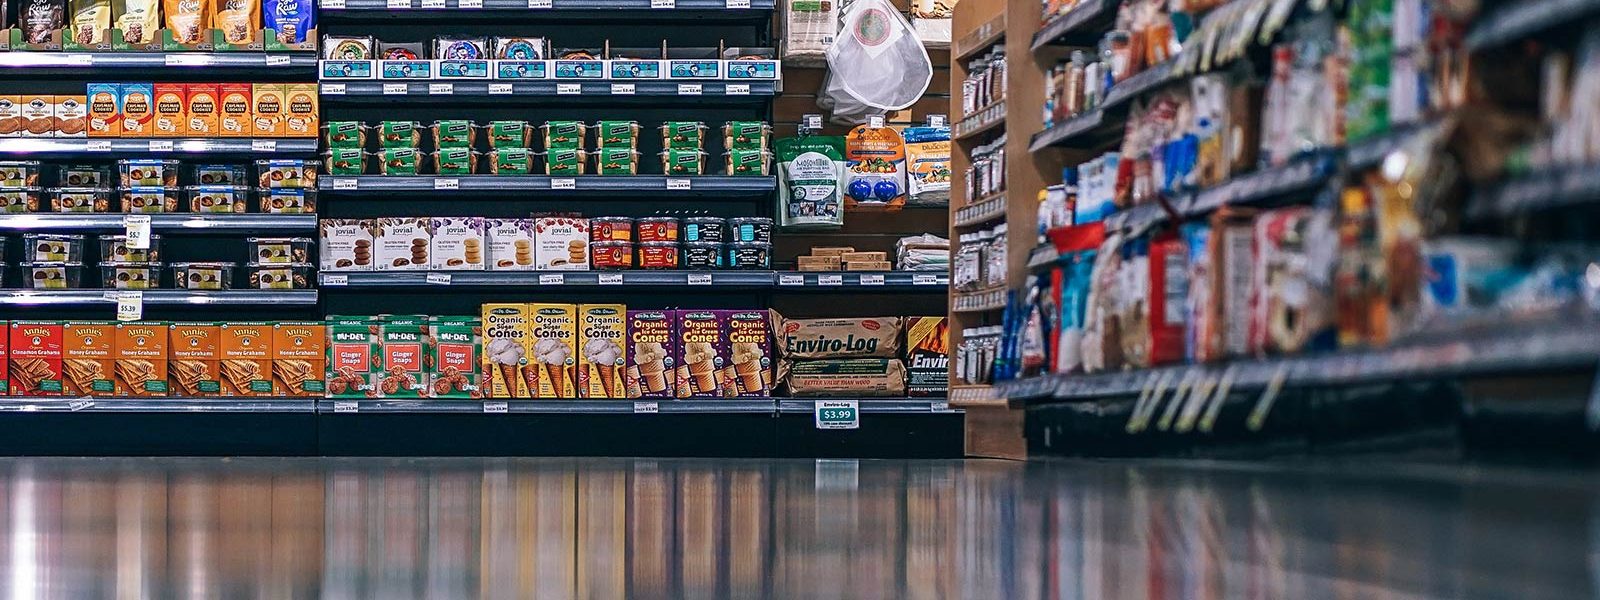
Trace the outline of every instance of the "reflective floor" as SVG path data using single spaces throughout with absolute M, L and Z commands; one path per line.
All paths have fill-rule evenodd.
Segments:
M 592 459 L 506 460 L 0 459 L 0 587 L 7 598 L 957 598 L 990 599 L 1077 598 L 1582 598 L 1596 595 L 1600 550 L 1600 487 L 1590 475 L 1424 467 L 1266 467 L 1161 463 L 930 461 L 727 461 Z

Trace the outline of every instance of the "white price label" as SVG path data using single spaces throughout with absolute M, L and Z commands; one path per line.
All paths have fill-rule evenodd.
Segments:
M 863 286 L 881 286 L 885 285 L 885 276 L 882 274 L 863 274 L 859 276 L 859 283 Z
M 493 95 L 511 95 L 513 92 L 513 86 L 509 83 L 491 83 L 488 87 L 488 94 Z
M 485 401 L 483 404 L 483 413 L 500 414 L 504 414 L 509 412 L 509 404 L 505 401 Z
M 265 64 L 268 66 L 287 66 L 291 64 L 291 57 L 286 55 L 273 54 L 265 55 Z
M 872 129 L 876 129 L 883 128 L 885 125 L 884 117 L 880 115 L 869 116 L 868 127 Z
M 348 285 L 348 275 L 342 274 L 330 274 L 324 273 L 322 276 L 321 285 L 325 287 L 334 286 L 344 286 Z
M 212 56 L 205 54 L 191 54 L 176 53 L 166 55 L 164 60 L 165 66 L 204 66 L 212 64 Z
M 134 291 L 130 292 L 116 292 L 116 320 L 121 321 L 136 321 L 142 319 L 143 296 L 142 292 Z
M 342 83 L 322 83 L 320 91 L 322 95 L 344 95 L 346 92 L 346 86 Z
M 599 285 L 619 285 L 623 284 L 623 273 L 601 273 L 598 277 L 598 281 Z
M 383 83 L 382 92 L 385 95 L 403 95 L 407 93 L 409 89 L 408 84 L 404 83 Z
M 112 150 L 112 142 L 109 140 L 88 140 L 86 147 L 86 151 L 95 152 L 108 152 Z
M 326 9 L 345 9 L 345 0 L 321 0 L 319 3 L 319 8 Z
M 557 95 L 578 95 L 582 93 L 582 89 L 580 84 L 572 83 L 561 83 L 557 85 Z
M 686 84 L 678 84 L 677 89 L 678 95 L 702 95 L 702 88 L 701 84 Z
M 750 86 L 747 84 L 727 84 L 725 87 L 725 95 L 750 95 Z
M 430 95 L 453 95 L 453 83 L 430 83 L 428 89 Z
M 337 190 L 354 190 L 358 189 L 359 183 L 358 179 L 350 177 L 344 178 L 332 178 L 332 189 Z
M 936 128 L 946 126 L 946 116 L 940 114 L 928 115 L 927 121 L 928 125 Z
M 411 4 L 410 0 L 386 0 L 386 7 L 389 9 L 407 9 L 411 8 Z
M 927 274 L 915 274 L 912 278 L 913 285 L 938 285 L 939 283 L 937 275 Z
M 146 214 L 131 214 L 124 217 L 125 243 L 130 249 L 150 249 L 151 216 Z
M 832 274 L 830 275 L 819 275 L 817 278 L 817 284 L 820 286 L 839 286 L 843 284 L 843 275 Z
M 571 178 L 552 178 L 550 181 L 550 189 L 555 190 L 575 190 L 575 179 Z
M 930 411 L 937 413 L 950 412 L 950 406 L 948 401 L 930 401 Z
M 725 4 L 725 8 L 732 9 L 747 9 L 751 7 L 750 0 L 726 0 Z
M 483 9 L 483 0 L 458 0 L 458 8 L 463 9 Z
M 68 403 L 69 411 L 76 412 L 90 408 L 94 406 L 94 401 L 80 400 L 76 401 L 72 401 Z
M 421 0 L 420 5 L 422 9 L 442 9 L 446 8 L 446 3 L 442 0 Z
M 818 130 L 822 129 L 823 125 L 822 115 L 818 114 L 807 114 L 803 116 L 805 128 L 812 130 Z
M 814 406 L 815 425 L 817 429 L 858 429 L 860 420 L 859 400 L 817 400 Z
M 357 413 L 359 410 L 359 403 L 354 401 L 336 401 L 334 404 L 334 413 Z
M 87 54 L 73 54 L 65 56 L 64 63 L 70 66 L 92 66 L 94 63 L 94 56 Z
M 560 274 L 540 274 L 538 280 L 539 285 L 564 285 L 565 281 L 564 275 Z
M 431 285 L 450 285 L 452 281 L 452 276 L 448 273 L 430 273 L 426 275 L 426 282 Z
M 174 148 L 174 142 L 170 140 L 150 140 L 147 146 L 149 152 L 171 152 Z
M 803 286 L 805 278 L 803 274 L 781 274 L 778 278 L 778 284 L 781 286 Z
M 668 178 L 666 181 L 666 190 L 690 190 L 692 187 L 692 183 L 690 179 L 684 178 Z
M 553 0 L 528 0 L 527 5 L 528 9 L 549 9 L 553 8 Z
M 650 9 L 671 9 L 675 8 L 675 0 L 650 0 Z
M 269 139 L 256 139 L 251 141 L 251 148 L 252 152 L 276 152 L 277 148 L 277 141 Z
M 659 403 L 652 401 L 633 402 L 634 414 L 655 414 L 660 412 Z
M 631 83 L 615 83 L 611 85 L 611 95 L 635 95 L 635 85 Z
M 687 281 L 688 285 L 712 285 L 712 275 L 709 273 L 692 273 L 687 276 Z
M 438 190 L 460 190 L 460 181 L 456 178 L 435 178 L 433 182 L 433 189 Z

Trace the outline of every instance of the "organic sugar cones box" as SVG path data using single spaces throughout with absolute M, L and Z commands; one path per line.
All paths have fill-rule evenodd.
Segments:
M 221 354 L 220 343 L 222 326 L 218 323 L 174 323 L 169 328 L 169 357 L 168 374 L 169 388 L 174 396 L 189 397 L 216 397 L 221 395 L 220 366 Z
M 379 397 L 412 399 L 427 397 L 427 389 L 425 384 L 426 336 L 429 316 L 390 315 L 383 318 L 379 326 L 382 372 L 377 374 L 376 385 Z
M 728 316 L 726 337 L 733 376 L 727 379 L 729 384 L 724 392 L 727 396 L 756 397 L 769 396 L 773 380 L 773 361 L 771 355 L 771 330 L 767 312 L 763 310 L 735 311 Z
M 108 322 L 68 322 L 63 327 L 62 367 L 61 371 L 65 395 L 81 397 L 94 396 L 111 396 L 114 391 L 113 377 L 116 324 Z
M 429 366 L 427 387 L 431 398 L 467 398 L 480 399 L 485 396 L 478 368 L 480 362 L 482 323 L 476 316 L 432 317 L 428 327 L 426 362 Z
M 671 398 L 675 396 L 676 317 L 675 310 L 628 310 L 627 314 L 627 346 L 625 356 L 629 362 L 625 377 L 628 398 Z
M 578 306 L 581 350 L 577 381 L 579 397 L 605 399 L 623 399 L 627 397 L 624 378 L 627 363 L 626 358 L 627 311 L 624 305 L 617 304 L 597 305 L 587 304 Z
M 63 325 L 59 322 L 49 321 L 15 321 L 10 324 L 9 347 L 9 387 L 11 396 L 61 396 L 64 391 L 62 376 Z
M 717 397 L 722 395 L 723 369 L 727 361 L 726 339 L 724 335 L 727 315 L 732 311 L 700 310 L 678 310 L 677 315 L 678 341 L 675 362 L 677 366 L 676 397 L 681 398 Z
M 530 329 L 533 339 L 530 367 L 534 367 L 527 383 L 535 398 L 548 399 L 567 399 L 576 398 L 578 392 L 575 381 L 577 368 L 577 306 L 569 304 L 529 304 L 532 319 Z M 530 369 L 524 369 L 526 379 Z
M 524 369 L 532 369 L 531 363 L 533 343 L 531 325 L 533 320 L 528 304 L 484 304 L 481 310 L 484 347 L 480 359 L 480 368 L 485 395 L 489 398 L 502 399 L 525 399 L 533 397 L 523 373 Z
M 323 377 L 326 367 L 326 325 L 321 322 L 280 322 L 273 325 L 271 377 L 273 381 L 274 395 L 282 397 L 323 397 L 326 388 Z
M 327 397 L 339 399 L 375 397 L 376 389 L 373 385 L 373 372 L 378 366 L 377 360 L 379 349 L 377 322 L 368 317 L 344 317 L 332 316 L 325 320 L 327 363 L 324 383 Z
M 169 395 L 168 376 L 168 342 L 170 323 L 162 322 L 132 322 L 116 324 L 115 355 L 113 370 L 115 396 L 165 397 Z
M 274 396 L 274 387 L 272 377 L 272 325 L 264 322 L 248 323 L 226 323 L 220 326 L 220 358 L 219 367 L 222 395 L 230 397 Z

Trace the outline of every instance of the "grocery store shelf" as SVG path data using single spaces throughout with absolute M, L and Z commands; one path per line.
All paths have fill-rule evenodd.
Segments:
M 1132 100 L 1188 76 L 1175 74 L 1175 65 L 1181 56 L 1149 68 L 1114 85 L 1100 104 L 1093 108 L 1072 116 L 1032 136 L 1029 148 L 1032 153 L 1051 147 L 1090 149 L 1108 146 L 1121 138 L 1124 132 L 1124 123 Z
M 588 82 L 547 80 L 537 81 L 493 82 L 486 80 L 471 81 L 399 82 L 365 81 L 321 82 L 321 100 L 326 103 L 370 102 L 391 103 L 418 103 L 439 102 L 459 105 L 465 101 L 480 101 L 501 104 L 514 99 L 536 99 L 553 102 L 564 101 L 584 103 L 600 98 L 617 101 L 630 99 L 643 103 L 658 103 L 670 98 L 685 102 L 734 101 L 765 102 L 778 93 L 778 82 L 769 80 L 758 80 L 736 83 L 720 81 L 608 81 Z M 385 90 L 386 86 L 405 86 L 403 93 L 396 88 Z
M 1061 257 L 1061 253 L 1057 250 L 1053 244 L 1048 243 L 1035 247 L 1030 253 L 1027 266 L 1030 270 L 1034 270 L 1046 267 L 1052 265 Z
M 1006 105 L 1004 99 L 980 109 L 958 121 L 952 131 L 954 139 L 961 140 L 976 137 L 1000 127 L 1006 122 Z
M 313 74 L 318 61 L 315 53 L 274 53 L 220 52 L 210 53 L 188 52 L 163 53 L 109 52 L 37 52 L 17 51 L 0 53 L 0 75 L 33 74 L 43 71 L 48 72 L 135 68 L 144 69 L 172 69 L 162 74 L 177 74 L 185 71 L 211 73 L 220 69 L 248 69 L 253 72 L 281 71 L 287 73 Z
M 1343 152 L 1343 163 L 1346 168 L 1357 170 L 1376 167 L 1395 152 L 1408 150 L 1412 142 L 1419 137 L 1438 133 L 1440 127 L 1438 122 L 1427 122 L 1395 126 L 1392 130 L 1386 133 L 1369 137 L 1347 145 Z
M 357 413 L 445 413 L 468 414 L 478 413 L 541 414 L 713 414 L 772 413 L 776 409 L 772 398 L 678 400 L 672 399 L 650 400 L 589 400 L 567 399 L 531 400 L 462 400 L 440 399 L 400 400 L 346 400 L 326 399 L 317 402 L 317 411 L 324 413 L 344 414 Z
M 436 1 L 421 0 L 322 0 L 319 12 L 324 16 L 336 17 L 347 13 L 352 14 L 380 12 L 398 16 L 431 19 L 457 19 L 487 12 L 486 18 L 506 18 L 505 11 L 516 11 L 520 20 L 546 15 L 562 20 L 587 12 L 615 14 L 616 11 L 637 11 L 651 20 L 666 19 L 702 19 L 712 12 L 725 17 L 749 16 L 756 17 L 775 8 L 775 0 L 676 0 L 668 4 L 646 0 L 490 0 L 471 1 L 451 0 Z
M 703 287 L 713 290 L 748 288 L 779 288 L 800 291 L 824 291 L 829 289 L 919 291 L 943 294 L 948 284 L 948 274 L 941 272 L 820 273 L 728 270 L 712 271 L 630 270 L 605 272 L 597 271 L 538 272 L 490 271 L 404 271 L 320 273 L 321 287 L 440 287 L 597 287 Z
M 657 195 L 706 197 L 711 196 L 728 196 L 741 197 L 770 194 L 776 187 L 776 177 L 736 176 L 700 176 L 670 177 L 658 175 L 552 177 L 540 175 L 469 175 L 465 176 L 322 176 L 317 185 L 325 194 L 386 196 L 394 192 L 423 191 L 440 194 L 498 193 L 524 191 L 539 191 L 541 197 L 646 192 Z
M 0 412 L 96 412 L 181 413 L 315 413 L 317 401 L 311 398 L 232 398 L 220 399 L 116 397 L 112 398 L 15 397 L 0 399 Z
M 131 154 L 192 154 L 241 156 L 264 154 L 295 154 L 308 155 L 316 152 L 319 141 L 314 138 L 260 139 L 246 138 L 212 138 L 208 139 L 182 138 L 148 139 L 134 138 L 4 138 L 0 140 L 0 154 L 38 155 L 121 158 Z
M 960 409 L 952 409 L 947 398 L 856 398 L 861 414 L 927 414 L 958 413 Z M 823 400 L 847 400 L 851 398 L 779 398 L 777 402 L 779 412 L 790 414 L 798 413 L 805 414 L 815 413 L 815 402 Z
M 1005 217 L 1007 204 L 1005 193 L 1003 192 L 979 201 L 956 210 L 953 221 L 955 226 L 964 227 L 983 224 L 993 220 Z
M 1236 177 L 1221 185 L 1200 191 L 1185 199 L 1173 202 L 1173 207 L 1185 216 L 1204 214 L 1226 205 L 1237 206 L 1251 206 L 1292 193 L 1308 190 L 1324 184 L 1334 175 L 1338 162 L 1332 152 L 1320 152 L 1292 161 L 1280 167 L 1268 168 Z
M 987 22 L 981 24 L 953 43 L 952 59 L 956 61 L 964 61 L 1004 40 L 1007 27 L 1007 14 L 1002 11 Z
M 1559 168 L 1510 179 L 1477 191 L 1471 198 L 1467 207 L 1467 215 L 1470 219 L 1479 220 L 1595 203 L 1600 202 L 1600 167 L 1585 164 L 1584 166 Z
M 278 215 L 258 214 L 236 215 L 161 214 L 151 215 L 151 230 L 159 232 L 186 232 L 205 233 L 213 231 L 232 233 L 305 231 L 315 231 L 317 227 L 317 215 Z M 0 231 L 108 230 L 124 229 L 124 214 L 90 214 L 32 213 L 28 214 L 0 214 Z
M 988 385 L 963 385 L 959 384 L 950 386 L 948 401 L 957 407 L 989 405 L 994 406 L 1006 406 L 1007 402 L 1006 397 L 1000 394 L 996 386 Z
M 1035 51 L 1051 45 L 1089 46 L 1098 41 L 1105 31 L 1110 29 L 1120 3 L 1112 0 L 1082 0 L 1065 14 L 1059 15 L 1045 23 L 1041 29 L 1034 35 L 1030 48 Z
M 261 290 L 197 291 L 166 289 L 166 290 L 140 290 L 143 305 L 239 306 L 292 305 L 317 305 L 318 290 L 289 290 L 283 291 Z M 115 304 L 117 293 L 128 293 L 134 290 L 48 290 L 15 289 L 0 291 L 0 305 L 26 306 L 41 305 L 53 306 Z
M 1481 51 L 1514 42 L 1544 30 L 1581 23 L 1587 17 L 1600 13 L 1600 0 L 1523 0 L 1515 2 L 1499 2 L 1496 8 L 1479 17 L 1465 38 L 1465 47 L 1471 51 Z
M 959 313 L 974 312 L 984 312 L 998 310 L 1005 307 L 1007 295 L 1007 289 L 1003 287 L 995 289 L 972 292 L 953 292 L 952 297 L 952 310 Z

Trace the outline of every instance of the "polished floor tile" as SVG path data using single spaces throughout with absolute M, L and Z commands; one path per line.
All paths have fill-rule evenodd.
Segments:
M 6 598 L 441 598 L 525 599 L 610 598 L 962 598 L 979 599 L 1588 598 L 1600 590 L 1600 482 L 1587 473 L 1381 465 L 1289 466 L 1073 462 L 540 459 L 235 459 L 0 459 L 0 593 Z

